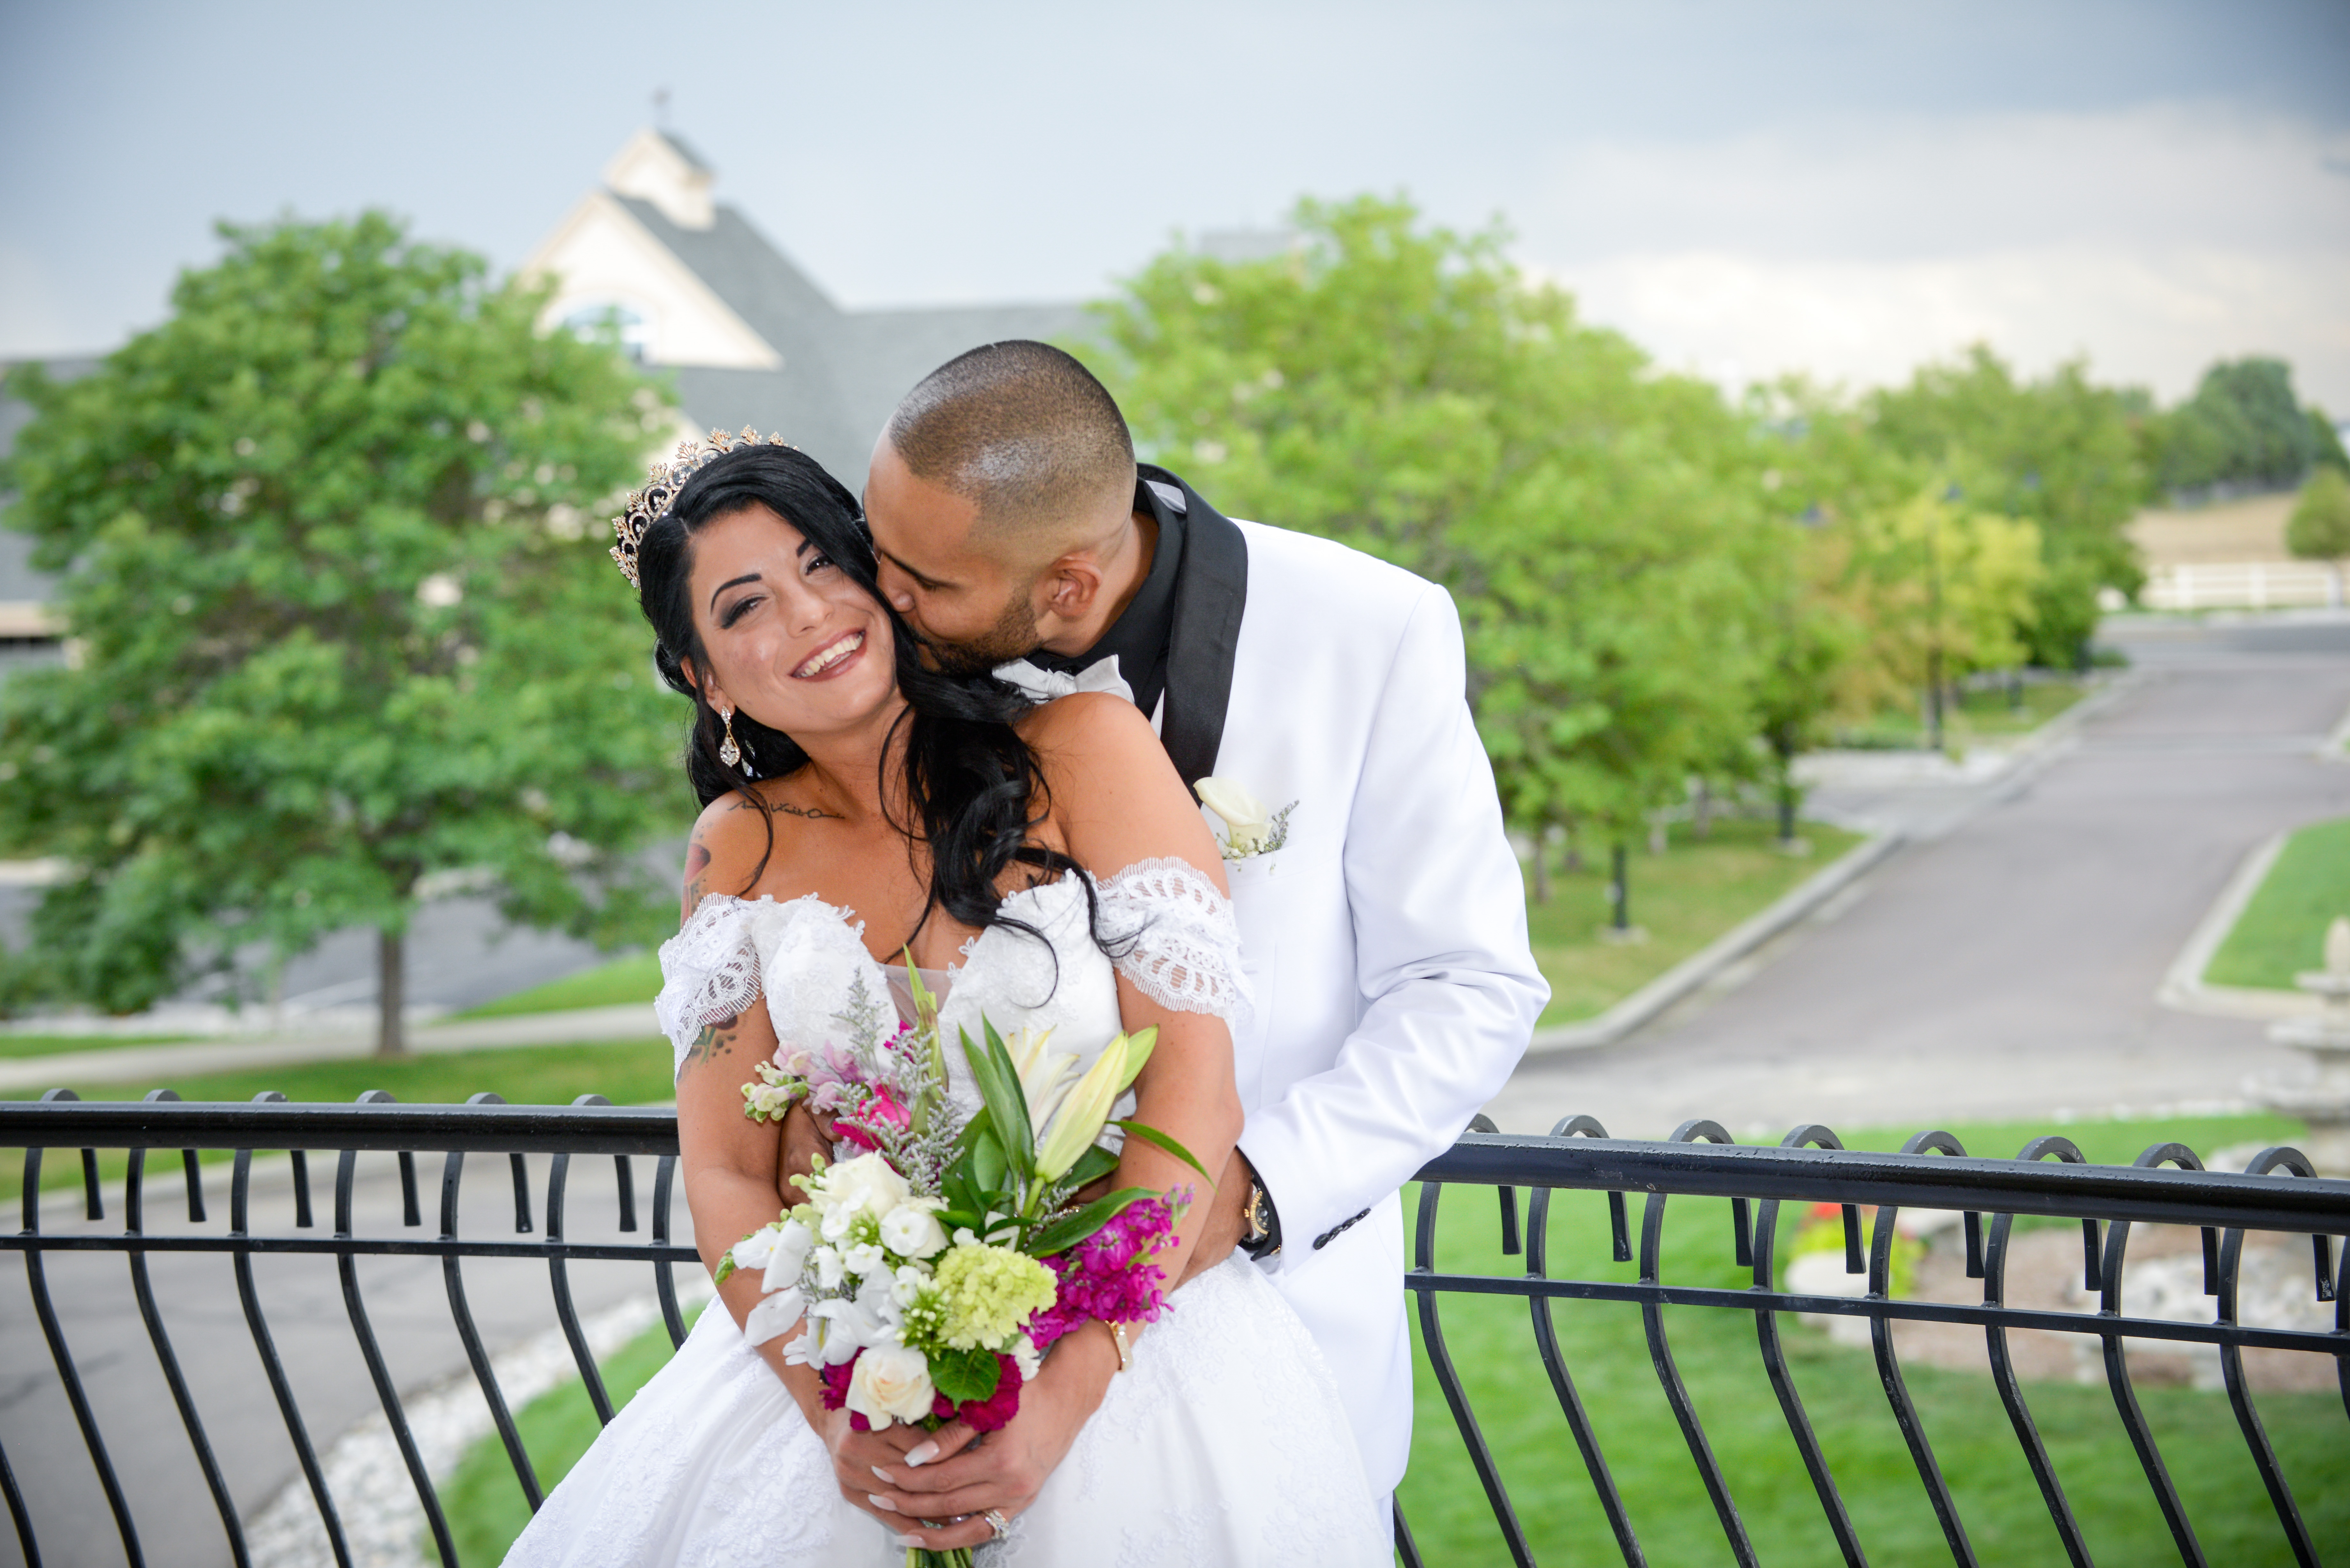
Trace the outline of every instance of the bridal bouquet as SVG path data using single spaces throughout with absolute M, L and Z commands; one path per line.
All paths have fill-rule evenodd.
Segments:
M 1099 1141 L 1112 1126 L 1201 1168 L 1186 1149 L 1156 1129 L 1109 1114 L 1150 1056 L 1156 1030 L 1118 1035 L 1081 1075 L 1074 1054 L 1052 1052 L 1049 1031 L 1018 1031 L 1009 1043 L 983 1017 L 981 1040 L 959 1039 L 983 1107 L 961 1120 L 948 1099 L 946 1057 L 933 1002 L 910 967 L 916 1021 L 885 1033 L 882 1008 L 860 988 L 842 1016 L 851 1045 L 795 1054 L 744 1088 L 746 1116 L 768 1121 L 801 1096 L 835 1117 L 835 1139 L 861 1152 L 819 1168 L 801 1186 L 808 1199 L 731 1248 L 715 1274 L 721 1283 L 737 1270 L 763 1270 L 763 1296 L 745 1322 L 746 1337 L 759 1345 L 806 1321 L 785 1358 L 818 1369 L 827 1408 L 847 1408 L 858 1430 L 903 1422 L 934 1429 L 956 1418 L 986 1432 L 1011 1420 L 1047 1345 L 1090 1317 L 1114 1323 L 1155 1321 L 1164 1303 L 1164 1275 L 1156 1260 L 1171 1247 L 1189 1194 L 1128 1187 L 1081 1205 L 1079 1190 L 1114 1170 L 1118 1155 Z M 910 1552 L 908 1563 L 967 1568 L 970 1553 Z

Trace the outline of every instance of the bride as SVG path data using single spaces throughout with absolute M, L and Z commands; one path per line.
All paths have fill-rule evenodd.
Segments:
M 1133 1113 L 1221 1170 L 1243 1127 L 1229 1026 L 1250 1004 L 1218 849 L 1145 718 L 1128 701 L 1085 693 L 1035 707 L 996 681 L 928 670 L 876 588 L 873 550 L 851 495 L 803 453 L 775 443 L 703 450 L 660 475 L 622 522 L 619 557 L 657 633 L 661 672 L 696 704 L 686 768 L 705 806 L 689 847 L 681 932 L 662 948 L 661 1019 L 675 1048 L 681 1164 L 698 1246 L 708 1266 L 786 1202 L 775 1132 L 744 1117 L 742 1088 L 779 1048 L 839 1044 L 855 985 L 877 995 L 908 955 L 943 988 L 941 1029 L 1044 1027 L 1085 1066 L 1121 1030 L 1159 1029 Z M 1392 1561 L 1329 1369 L 1292 1312 L 1253 1264 L 1235 1257 L 1184 1279 L 1154 1324 L 1087 1324 L 1055 1343 L 1013 1424 L 979 1440 L 965 1428 L 852 1430 L 848 1411 L 825 1409 L 817 1376 L 784 1356 L 790 1334 L 750 1345 L 741 1327 L 761 1293 L 757 1270 L 730 1277 L 676 1356 L 622 1411 L 541 1508 L 507 1564 L 877 1564 L 901 1561 L 904 1548 L 982 1547 L 986 1564 L 1367 1564 Z M 1115 1184 L 1173 1189 L 1197 1176 L 1137 1138 L 1123 1147 Z M 1024 1438 L 1031 1405 L 1076 1400 L 1076 1437 L 1065 1457 Z M 1201 1200 L 1181 1223 L 1187 1247 L 1207 1216 Z M 976 1103 L 951 1050 L 952 1094 Z

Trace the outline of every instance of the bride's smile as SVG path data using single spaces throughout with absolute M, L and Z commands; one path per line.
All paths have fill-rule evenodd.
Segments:
M 796 526 L 764 504 L 752 504 L 705 524 L 693 535 L 691 597 L 706 660 L 706 694 L 716 710 L 737 709 L 771 729 L 807 741 L 865 724 L 896 703 L 894 643 L 888 618 L 872 596 Z

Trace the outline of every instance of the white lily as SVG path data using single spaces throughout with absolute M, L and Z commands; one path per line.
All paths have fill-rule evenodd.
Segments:
M 763 1289 L 769 1292 L 778 1291 L 795 1283 L 816 1242 L 815 1235 L 798 1220 L 790 1220 L 771 1234 L 776 1238 L 764 1266 Z
M 1132 1081 L 1155 1043 L 1155 1030 L 1131 1035 L 1122 1033 L 1107 1044 L 1061 1105 L 1049 1130 L 1039 1134 L 1036 1147 L 1036 1173 L 1045 1181 L 1058 1180 L 1098 1137 L 1120 1093 Z
M 1052 1029 L 1021 1028 L 1007 1044 L 1007 1050 L 1017 1072 L 1032 1129 L 1044 1128 L 1077 1080 L 1076 1054 L 1047 1051 Z

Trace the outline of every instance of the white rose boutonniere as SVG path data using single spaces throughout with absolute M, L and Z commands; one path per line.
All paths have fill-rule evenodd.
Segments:
M 1254 795 L 1232 780 L 1211 776 L 1200 779 L 1193 788 L 1201 801 L 1225 823 L 1225 835 L 1221 848 L 1225 860 L 1234 861 L 1278 850 L 1285 844 L 1290 815 L 1295 807 L 1295 801 L 1272 813 Z

